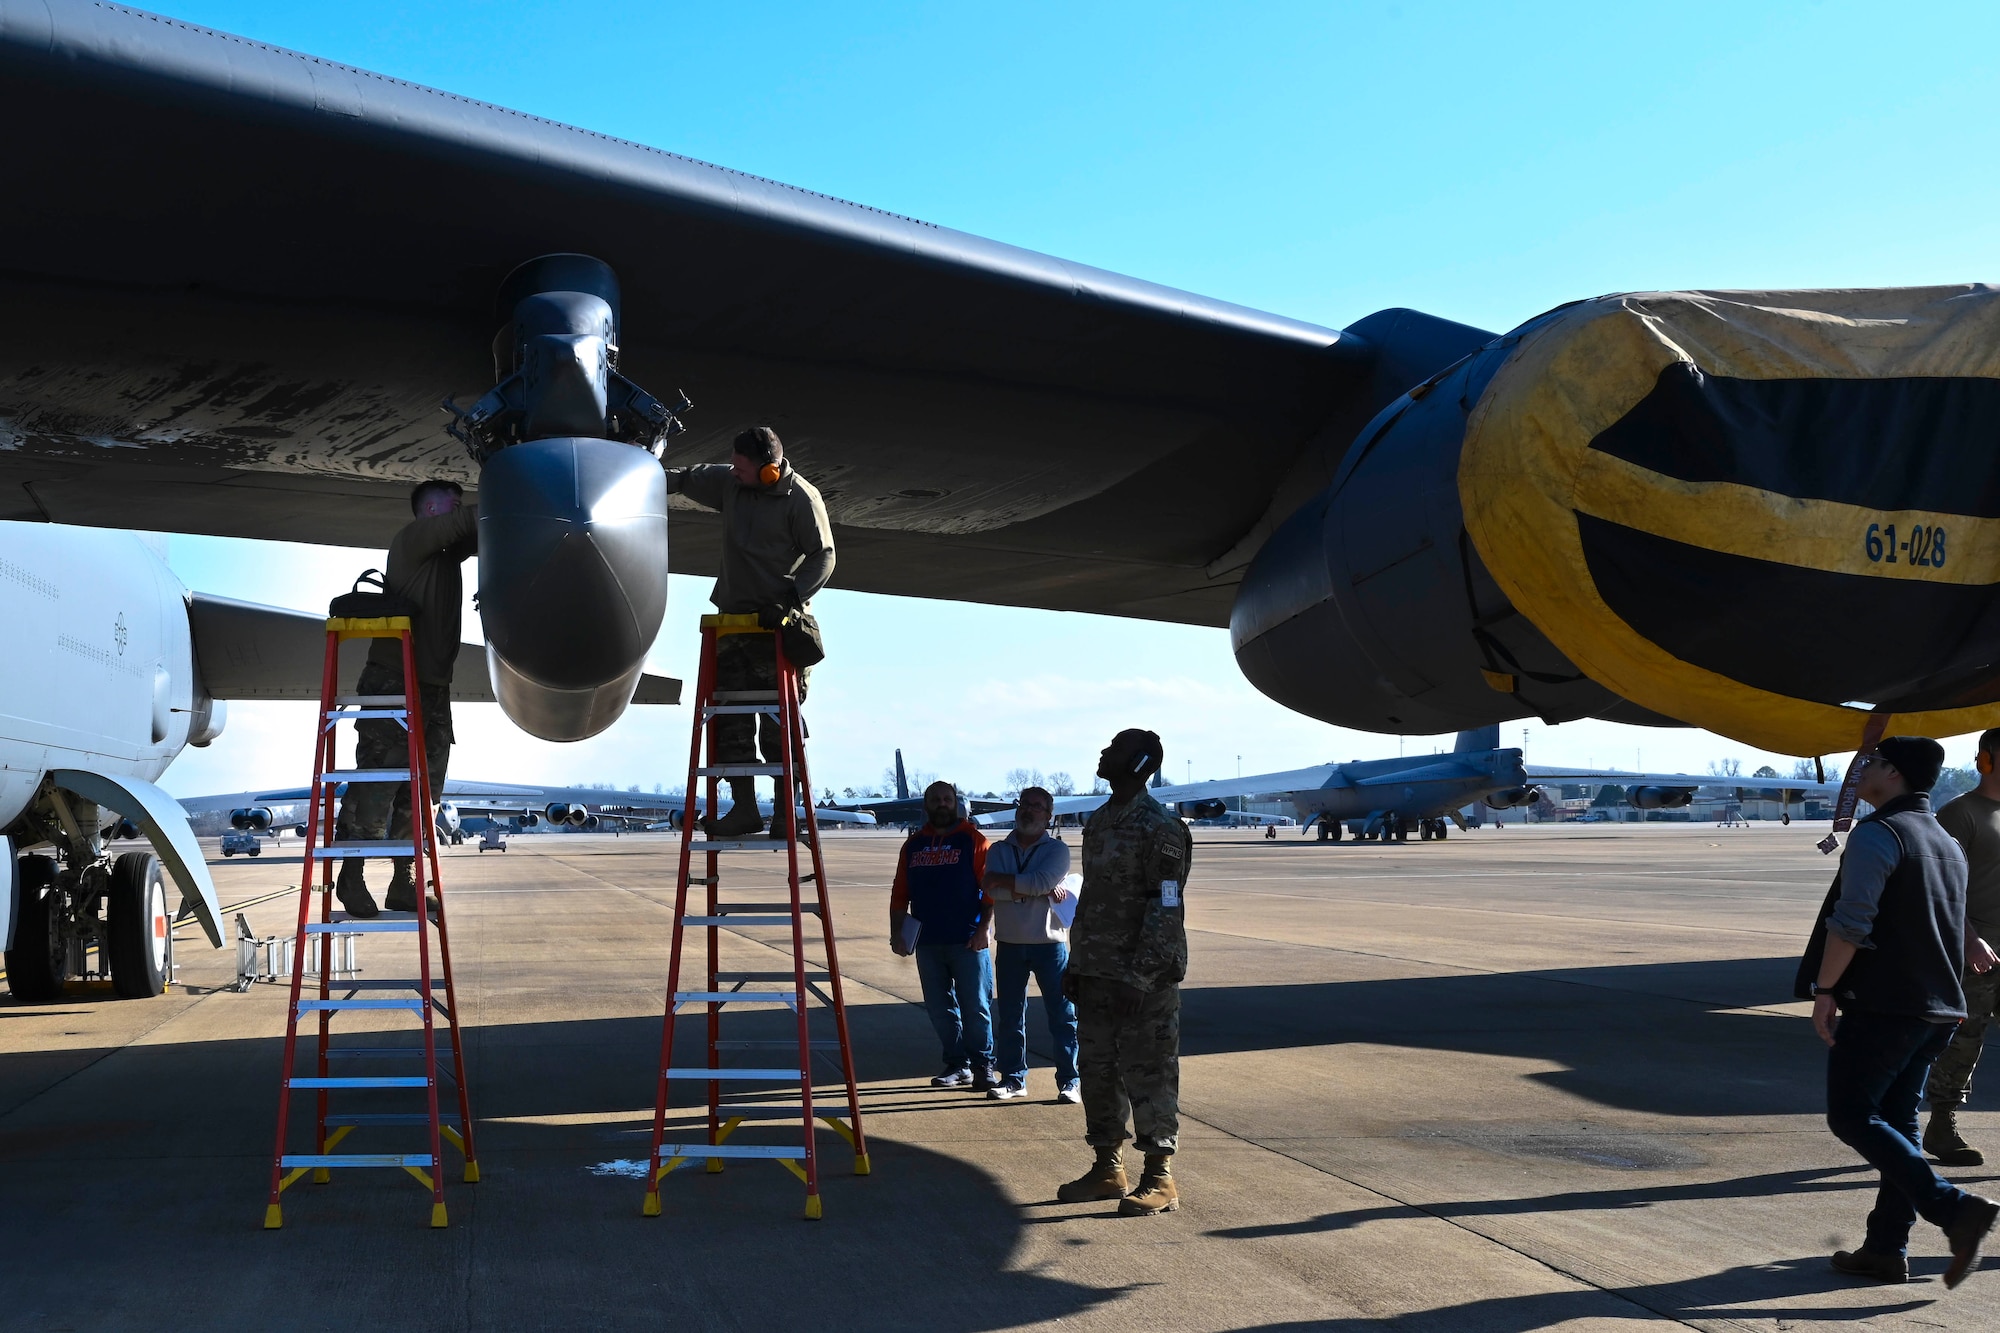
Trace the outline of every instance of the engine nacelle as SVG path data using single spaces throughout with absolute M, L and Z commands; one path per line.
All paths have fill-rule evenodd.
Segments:
M 1530 805 L 1541 799 L 1543 792 L 1533 785 L 1505 790 L 1487 795 L 1483 802 L 1492 809 L 1505 809 Z
M 253 807 L 231 810 L 229 820 L 232 828 L 238 831 L 263 833 L 272 827 L 273 818 L 270 809 L 262 807 Z
M 593 831 L 598 829 L 602 823 L 597 815 L 587 815 L 580 826 L 587 831 Z
M 580 828 L 585 826 L 589 816 L 584 807 L 575 804 L 551 803 L 545 809 L 546 816 L 551 824 L 560 825 L 567 825 Z
M 1215 819 L 1223 817 L 1228 811 L 1227 803 L 1219 798 L 1177 803 L 1177 813 L 1185 818 L 1198 819 Z
M 1656 786 L 1641 786 L 1630 789 L 1627 794 L 1628 803 L 1634 808 L 1639 810 L 1676 809 L 1690 805 L 1694 796 L 1694 789 Z

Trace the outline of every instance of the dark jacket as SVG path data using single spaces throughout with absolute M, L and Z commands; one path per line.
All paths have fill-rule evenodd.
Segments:
M 892 918 L 905 911 L 921 923 L 920 945 L 966 945 L 991 909 L 982 887 L 988 843 L 983 834 L 968 821 L 961 821 L 950 829 L 940 831 L 927 826 L 912 834 L 901 849 L 892 886 L 890 909 Z
M 1883 888 L 1865 947 L 1860 949 L 1834 988 L 1841 1010 L 1943 1020 L 1963 1020 L 1966 1011 L 1960 979 L 1965 957 L 1964 930 L 1967 872 L 1963 851 L 1932 815 L 1928 793 L 1915 793 L 1887 804 L 1860 822 L 1883 824 L 1894 836 L 1902 852 Z M 1795 981 L 1795 994 L 1806 999 L 1823 960 L 1827 920 L 1842 897 L 1842 879 L 1837 874 L 1817 921 Z

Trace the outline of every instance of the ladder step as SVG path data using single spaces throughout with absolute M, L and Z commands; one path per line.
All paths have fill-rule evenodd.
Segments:
M 356 920 L 344 912 L 336 911 L 329 922 L 309 922 L 306 927 L 307 935 L 346 933 L 384 933 L 413 932 L 418 928 L 414 913 L 399 913 L 386 920 L 375 918 Z
M 405 769 L 376 769 L 330 770 L 322 774 L 321 781 L 325 783 L 354 782 L 365 783 L 406 782 L 411 780 L 410 771 Z
M 719 1108 L 719 1113 L 723 1119 L 736 1118 L 769 1121 L 781 1120 L 800 1121 L 802 1116 L 802 1107 L 796 1103 L 789 1106 L 748 1106 L 724 1101 Z M 820 1112 L 816 1104 L 815 1115 L 816 1121 Z M 839 1108 L 844 1112 L 846 1107 Z
M 775 715 L 779 713 L 779 705 L 774 704 L 740 704 L 710 705 L 703 710 L 705 719 L 720 716 L 768 714 Z
M 723 764 L 706 767 L 694 769 L 695 777 L 735 778 L 740 777 L 783 777 L 784 766 L 776 764 Z
M 789 914 L 782 916 L 721 915 L 711 916 L 686 915 L 683 920 L 686 925 L 697 926 L 788 926 L 793 924 L 793 918 Z
M 421 1046 L 391 1046 L 387 1047 L 347 1047 L 329 1048 L 325 1053 L 326 1058 L 422 1058 L 425 1052 Z M 453 1054 L 448 1043 L 439 1042 L 434 1055 L 440 1060 L 449 1060 Z
M 692 841 L 693 850 L 697 853 L 730 852 L 736 851 L 753 852 L 784 852 L 788 845 L 787 840 L 761 836 L 750 839 L 722 840 L 696 839 Z M 809 839 L 801 838 L 798 845 L 802 848 L 810 847 Z
M 429 1116 L 422 1112 L 403 1113 L 370 1113 L 337 1115 L 329 1113 L 324 1122 L 330 1126 L 371 1126 L 417 1124 L 429 1124 Z M 441 1112 L 438 1118 L 440 1123 L 458 1124 L 460 1119 L 456 1112 Z
M 734 703 L 765 702 L 774 703 L 779 700 L 778 691 L 760 691 L 715 691 L 712 696 L 717 702 Z
M 773 971 L 720 971 L 715 974 L 717 984 L 743 982 L 772 982 L 791 983 L 795 981 L 795 975 L 791 970 Z M 830 974 L 826 971 L 808 968 L 804 974 L 806 981 L 830 981 Z
M 781 913 L 790 914 L 793 905 L 787 901 L 779 902 L 750 902 L 718 904 L 716 911 L 722 914 L 748 912 Z M 799 909 L 804 913 L 817 915 L 819 909 L 816 903 L 802 902 Z
M 740 1004 L 747 1003 L 780 1004 L 793 1009 L 797 1008 L 797 998 L 794 994 L 774 992 L 732 991 L 689 991 L 674 993 L 674 1004 L 693 1003 Z
M 801 1071 L 795 1068 L 733 1068 L 717 1069 L 695 1068 L 669 1068 L 662 1071 L 663 1078 L 705 1081 L 713 1080 L 726 1081 L 782 1080 L 797 1082 L 801 1077 Z
M 288 1086 L 299 1089 L 422 1088 L 429 1086 L 430 1080 L 424 1076 L 295 1076 L 287 1080 Z
M 401 707 L 407 703 L 406 696 L 397 694 L 386 694 L 382 695 L 337 695 L 334 700 L 336 706 L 386 707 L 390 706 Z
M 714 1145 L 703 1142 L 691 1143 L 663 1143 L 660 1149 L 660 1156 L 663 1161 L 674 1157 L 689 1158 L 785 1159 L 804 1160 L 807 1151 L 801 1146 L 755 1145 L 729 1143 Z
M 318 859 L 415 857 L 416 851 L 413 843 L 408 841 L 355 841 L 308 849 L 310 855 Z
M 407 721 L 407 710 L 401 706 L 391 708 L 372 708 L 330 709 L 323 713 L 323 721 L 329 723 L 369 719 L 386 719 Z
M 420 997 L 404 999 L 301 1000 L 298 1007 L 299 1013 L 329 1011 L 356 1010 L 405 1010 L 421 1014 L 425 1003 Z
M 719 1050 L 796 1050 L 798 1045 L 796 1039 L 730 1039 L 717 1041 L 713 1044 Z M 809 1044 L 812 1050 L 839 1050 L 838 1039 L 814 1039 Z
M 422 990 L 420 979 L 397 979 L 393 978 L 365 979 L 332 980 L 328 984 L 329 990 L 347 992 L 370 989 L 395 989 Z M 442 990 L 442 982 L 433 982 L 433 990 Z
M 287 1154 L 280 1157 L 280 1167 L 284 1169 L 310 1167 L 432 1167 L 434 1160 L 430 1153 L 415 1154 Z

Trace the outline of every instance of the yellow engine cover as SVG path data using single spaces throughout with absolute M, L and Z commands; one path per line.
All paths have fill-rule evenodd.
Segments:
M 1469 415 L 1458 477 L 1466 527 L 1488 568 L 1518 609 L 1590 677 L 1645 707 L 1770 750 L 1808 755 L 1855 749 L 1870 711 L 1890 710 L 1889 734 L 1951 735 L 2000 724 L 2000 290 L 1981 285 L 1914 289 L 1663 293 L 1612 296 L 1571 306 L 1530 324 Z

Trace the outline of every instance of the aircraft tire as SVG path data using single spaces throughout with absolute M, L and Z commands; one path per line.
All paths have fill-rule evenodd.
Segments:
M 1395 839 L 1399 842 L 1407 842 L 1409 835 L 1409 828 L 1405 821 L 1398 819 L 1395 825 Z
M 120 998 L 151 998 L 165 991 L 170 966 L 171 918 L 160 859 L 150 852 L 129 852 L 119 855 L 114 862 L 108 899 L 107 944 L 114 991 Z
M 1450 823 L 1448 819 L 1441 818 L 1437 821 L 1435 836 L 1438 840 L 1445 840 L 1449 835 Z
M 1330 819 L 1324 822 L 1324 826 L 1328 831 L 1326 836 L 1332 841 L 1340 841 L 1345 833 L 1345 828 L 1342 821 Z
M 18 900 L 15 934 L 16 948 L 5 951 L 5 964 L 10 992 L 18 1002 L 35 1003 L 54 1001 L 63 997 L 67 949 L 58 934 L 55 895 L 44 892 L 54 884 L 56 866 L 52 857 L 28 854 L 17 859 Z

